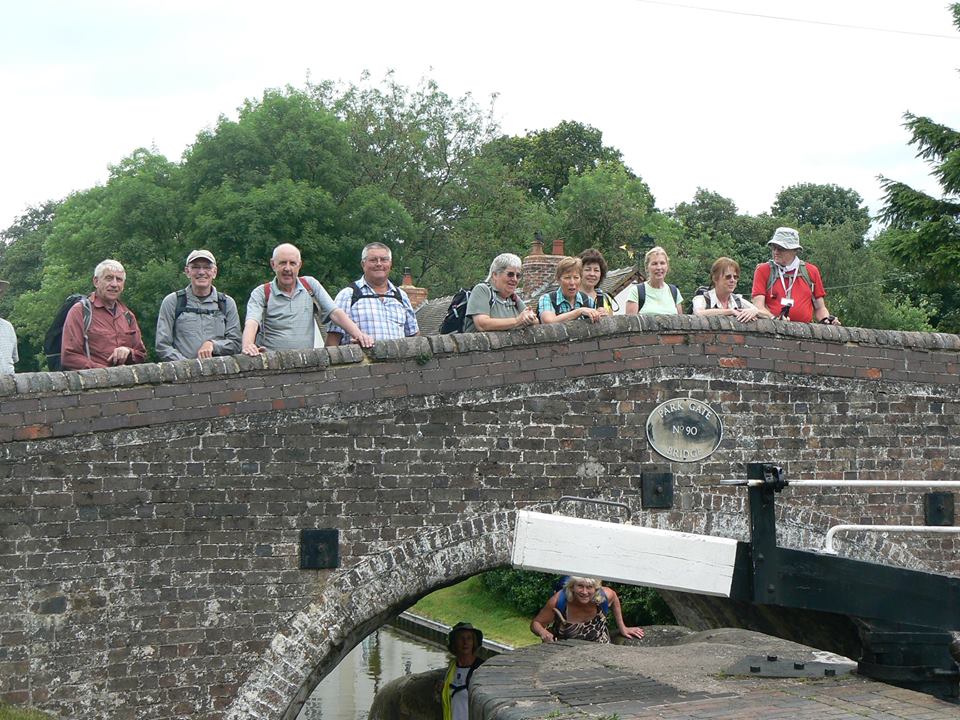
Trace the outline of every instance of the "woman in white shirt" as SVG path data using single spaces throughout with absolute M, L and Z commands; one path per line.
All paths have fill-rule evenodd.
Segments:
M 693 297 L 693 314 L 707 316 L 713 315 L 732 316 L 740 322 L 751 322 L 759 317 L 772 318 L 771 312 L 758 308 L 739 294 L 734 294 L 740 275 L 740 265 L 734 260 L 727 257 L 720 257 L 713 264 L 711 268 L 712 287 L 708 289 L 704 288 Z

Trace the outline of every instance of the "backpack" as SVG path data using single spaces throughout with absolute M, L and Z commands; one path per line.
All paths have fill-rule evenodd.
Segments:
M 172 326 L 172 341 L 175 342 L 176 336 L 177 321 L 180 315 L 185 312 L 193 314 L 206 315 L 220 314 L 225 317 L 226 315 L 226 304 L 228 296 L 221 292 L 217 291 L 217 310 L 187 306 L 187 292 L 184 287 L 176 292 L 176 301 L 175 314 Z
M 810 287 L 811 297 L 814 297 L 814 284 L 810 276 L 805 262 L 800 259 L 797 273 Z M 766 293 L 769 294 L 774 284 L 779 277 L 776 264 L 771 260 L 766 262 L 770 267 L 770 271 L 766 287 Z
M 699 286 L 695 292 L 694 297 L 703 296 L 706 300 L 707 305 L 706 309 L 714 309 L 710 304 L 709 293 L 710 287 L 706 286 Z M 736 309 L 739 310 L 743 308 L 740 296 L 732 294 L 735 304 Z
M 439 334 L 462 333 L 466 317 L 466 308 L 472 291 L 461 287 L 453 296 L 447 310 L 439 330 Z
M 638 293 L 638 312 L 642 309 L 645 303 L 646 291 L 644 282 L 637 283 Z M 678 287 L 672 284 L 668 284 L 675 303 L 676 305 L 679 294 Z
M 379 299 L 389 297 L 396 299 L 399 303 L 403 304 L 403 299 L 399 288 L 394 287 L 393 290 L 381 295 L 376 293 L 372 294 L 364 294 L 360 286 L 356 281 L 351 283 L 352 292 L 350 305 L 351 307 L 361 299 Z
M 548 297 L 553 310 L 555 314 L 559 314 L 559 309 L 557 306 L 555 298 L 558 287 L 552 287 L 546 294 Z M 590 307 L 588 299 L 585 295 L 578 290 L 577 295 L 575 299 L 574 304 L 579 300 L 581 305 L 585 307 Z M 540 317 L 539 301 L 538 301 L 537 313 L 538 321 Z
M 461 287 L 453 296 L 439 330 L 439 334 L 443 334 L 462 333 L 466 318 L 466 310 L 472 291 Z M 491 286 L 491 293 L 489 306 L 492 308 L 495 301 L 495 295 Z M 514 301 L 519 307 L 519 302 L 516 296 L 514 296 Z
M 43 349 L 48 369 L 52 371 L 61 371 L 61 354 L 63 327 L 67 315 L 70 309 L 78 302 L 82 303 L 84 345 L 85 352 L 89 358 L 88 334 L 92 319 L 92 306 L 87 295 L 81 294 L 71 294 L 64 301 L 55 315 L 54 319 L 44 337 Z
M 90 359 L 89 342 L 89 330 L 91 326 L 93 306 L 88 296 L 81 294 L 71 294 L 65 300 L 58 310 L 44 338 L 43 348 L 48 369 L 52 371 L 62 370 L 61 357 L 63 326 L 70 310 L 77 302 L 81 304 L 82 322 L 84 342 L 84 350 L 86 357 Z M 129 325 L 133 325 L 133 315 L 129 310 L 125 310 L 124 315 Z
M 268 304 L 271 292 L 272 281 L 263 284 L 264 298 L 263 314 L 258 332 L 258 344 L 265 335 L 265 330 Z M 314 292 L 310 286 L 303 278 L 298 276 L 298 281 L 308 293 L 313 303 L 313 308 L 315 321 L 318 327 L 322 327 L 321 316 L 321 311 L 316 299 Z

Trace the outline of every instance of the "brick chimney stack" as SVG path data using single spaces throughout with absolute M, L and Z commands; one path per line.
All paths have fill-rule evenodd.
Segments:
M 424 288 L 415 287 L 413 283 L 411 271 L 410 267 L 405 267 L 403 278 L 400 288 L 407 294 L 413 308 L 416 309 L 426 301 L 428 296 L 428 290 Z
M 559 238 L 552 241 L 552 254 L 543 254 L 543 239 L 537 233 L 529 254 L 523 260 L 523 282 L 521 293 L 527 298 L 545 286 L 553 283 L 557 265 L 564 256 L 564 238 Z

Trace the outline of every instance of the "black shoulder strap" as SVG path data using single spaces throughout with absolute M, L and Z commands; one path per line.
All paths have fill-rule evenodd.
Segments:
M 350 284 L 352 292 L 351 297 L 351 307 L 357 302 L 364 296 L 358 282 L 355 281 Z
M 187 293 L 185 287 L 176 292 L 176 303 L 174 321 L 174 325 L 181 314 L 186 310 L 187 304 Z
M 646 293 L 645 286 L 645 282 L 637 283 L 638 305 L 638 311 L 644 306 Z
M 668 284 L 674 301 L 676 303 L 678 298 L 679 292 L 677 286 L 672 284 Z
M 395 287 L 382 295 L 375 292 L 371 294 L 364 294 L 358 282 L 354 281 L 350 285 L 352 291 L 351 296 L 351 307 L 360 300 L 364 298 L 374 299 L 391 297 L 401 304 L 403 304 L 403 297 L 399 288 Z

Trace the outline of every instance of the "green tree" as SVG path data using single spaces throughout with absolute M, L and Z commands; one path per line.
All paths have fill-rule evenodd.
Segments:
M 630 262 L 626 249 L 642 246 L 646 238 L 653 237 L 658 225 L 652 218 L 658 214 L 654 208 L 654 199 L 647 184 L 632 174 L 618 161 L 610 161 L 573 176 L 558 198 L 555 207 L 559 231 L 566 239 L 566 252 L 576 254 L 586 248 L 594 247 L 603 253 L 610 267 L 622 266 Z
M 49 200 L 42 205 L 31 207 L 8 228 L 0 233 L 0 277 L 11 282 L 9 289 L 0 300 L 0 317 L 11 319 L 17 329 L 20 360 L 17 365 L 18 372 L 40 370 L 38 358 L 43 346 L 35 336 L 24 331 L 19 325 L 19 318 L 15 312 L 16 300 L 25 293 L 38 290 L 42 282 L 44 262 L 44 243 L 49 234 L 59 203 Z
M 770 212 L 774 217 L 786 219 L 797 225 L 810 225 L 814 227 L 851 223 L 859 231 L 853 238 L 858 246 L 863 244 L 863 237 L 870 225 L 869 209 L 863 203 L 863 199 L 856 191 L 833 184 L 800 183 L 783 189 L 778 193 Z
M 502 136 L 484 146 L 484 155 L 497 160 L 509 168 L 516 184 L 528 191 L 536 201 L 549 202 L 555 200 L 568 185 L 571 178 L 597 168 L 603 163 L 621 163 L 622 156 L 619 150 L 603 144 L 601 131 L 589 125 L 573 121 L 563 121 L 553 128 L 530 132 L 521 137 Z
M 110 176 L 106 184 L 70 196 L 57 208 L 43 243 L 44 265 L 40 287 L 23 293 L 17 300 L 13 313 L 18 328 L 33 348 L 39 348 L 52 318 L 65 297 L 71 293 L 92 291 L 92 273 L 97 263 L 106 258 L 118 259 L 128 270 L 128 281 L 123 300 L 136 313 L 148 348 L 152 347 L 157 307 L 182 268 L 184 247 L 181 233 L 184 213 L 180 184 L 180 167 L 162 156 L 143 149 L 139 149 L 110 169 Z
M 910 143 L 918 149 L 917 156 L 929 163 L 943 193 L 938 198 L 915 189 L 904 183 L 880 176 L 885 193 L 880 219 L 888 223 L 891 231 L 885 238 L 885 246 L 892 258 L 901 263 L 903 269 L 916 278 L 915 292 L 923 293 L 938 306 L 934 319 L 937 329 L 947 332 L 960 332 L 960 293 L 955 278 L 957 265 L 960 260 L 960 131 L 907 111 L 904 116 L 905 126 L 911 133 Z M 960 3 L 953 3 L 950 8 L 955 26 L 960 30 Z
M 357 165 L 357 184 L 377 187 L 399 203 L 410 218 L 411 228 L 393 240 L 395 266 L 410 265 L 416 281 L 422 284 L 448 282 L 449 270 L 456 261 L 456 249 L 451 241 L 452 231 L 468 213 L 473 199 L 468 179 L 474 159 L 483 145 L 492 139 L 497 129 L 490 110 L 483 111 L 469 94 L 456 99 L 443 92 L 433 80 L 423 80 L 415 90 L 398 83 L 390 73 L 381 87 L 371 85 L 366 74 L 360 85 L 341 85 L 330 82 L 308 85 L 308 93 L 314 100 L 346 123 L 348 141 Z
M 689 300 L 694 288 L 711 284 L 709 271 L 714 260 L 721 256 L 731 257 L 741 264 L 741 278 L 736 291 L 747 297 L 751 295 L 753 271 L 756 265 L 769 259 L 770 253 L 766 244 L 779 222 L 767 215 L 754 216 L 739 213 L 733 200 L 699 187 L 690 203 L 679 203 L 670 214 L 683 226 L 683 237 L 677 249 L 679 255 L 671 270 L 672 282 L 681 284 Z
M 469 190 L 464 213 L 452 230 L 450 236 L 450 251 L 442 266 L 426 274 L 425 278 L 433 296 L 440 296 L 461 287 L 469 287 L 484 278 L 493 257 L 503 252 L 512 252 L 522 257 L 528 252 L 534 233 L 540 229 L 550 236 L 555 235 L 555 219 L 543 205 L 532 200 L 526 192 L 509 182 L 508 170 L 498 162 L 484 157 L 476 157 L 467 170 L 466 177 Z
M 932 330 L 929 320 L 934 308 L 927 300 L 917 298 L 886 255 L 884 243 L 870 243 L 866 246 L 857 246 L 858 229 L 855 224 L 850 223 L 842 225 L 818 227 L 802 226 L 801 233 L 805 259 L 810 260 L 820 268 L 827 294 L 827 306 L 846 326 L 921 331 Z

